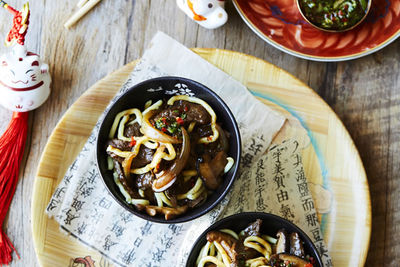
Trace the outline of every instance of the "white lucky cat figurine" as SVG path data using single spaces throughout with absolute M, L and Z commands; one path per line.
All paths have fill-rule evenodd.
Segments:
M 48 65 L 43 63 L 40 59 L 38 55 L 27 51 L 23 45 L 15 44 L 11 52 L 0 57 L 0 104 L 6 108 L 15 112 L 25 112 L 33 110 L 37 108 L 45 102 L 50 93 L 50 88 L 51 78 L 48 69 Z
M 221 0 L 177 0 L 177 4 L 180 9 L 186 13 L 191 19 L 195 21 L 200 25 L 208 29 L 214 29 L 219 27 L 223 25 L 227 22 L 228 16 L 224 8 L 225 1 Z

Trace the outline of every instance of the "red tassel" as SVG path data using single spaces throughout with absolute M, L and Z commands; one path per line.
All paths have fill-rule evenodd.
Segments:
M 28 112 L 20 113 L 14 111 L 12 119 L 5 132 L 0 138 L 0 223 L 2 228 L 0 230 L 0 266 L 7 265 L 11 262 L 13 250 L 19 256 L 11 242 L 3 230 L 3 224 L 7 213 L 18 182 L 19 170 L 20 164 L 22 159 L 25 146 L 28 128 Z

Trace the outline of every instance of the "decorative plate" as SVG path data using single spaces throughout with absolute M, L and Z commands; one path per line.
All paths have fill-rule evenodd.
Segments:
M 373 0 L 372 6 L 369 14 L 364 22 L 352 30 L 341 33 L 333 33 L 320 31 L 312 26 L 304 20 L 299 11 L 295 0 L 232 0 L 242 18 L 251 29 L 264 40 L 273 46 L 287 53 L 301 58 L 318 61 L 341 61 L 353 59 L 368 55 L 379 50 L 394 41 L 400 34 L 400 0 Z

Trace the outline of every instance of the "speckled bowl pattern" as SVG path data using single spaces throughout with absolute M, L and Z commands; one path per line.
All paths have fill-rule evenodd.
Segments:
M 316 248 L 309 237 L 298 227 L 294 224 L 283 218 L 272 214 L 259 212 L 245 212 L 230 216 L 216 222 L 204 231 L 195 242 L 187 259 L 186 267 L 191 267 L 196 266 L 196 261 L 201 249 L 206 243 L 206 237 L 207 233 L 213 230 L 226 229 L 230 229 L 238 233 L 244 229 L 250 224 L 259 219 L 263 220 L 260 232 L 274 237 L 279 230 L 283 228 L 289 233 L 293 232 L 297 232 L 304 244 L 304 248 L 306 255 L 309 255 L 315 259 L 314 267 L 323 267 L 322 261 L 318 253 Z
M 111 107 L 105 116 L 101 124 L 97 137 L 96 152 L 97 166 L 105 185 L 110 193 L 120 205 L 133 214 L 146 220 L 161 223 L 180 223 L 192 220 L 203 215 L 215 207 L 225 196 L 230 189 L 238 172 L 238 168 L 240 163 L 241 147 L 241 140 L 238 126 L 233 115 L 223 100 L 210 89 L 199 83 L 185 78 L 177 77 L 162 77 L 148 80 L 147 80 L 132 87 L 117 100 Z M 230 133 L 229 143 L 230 147 L 228 155 L 234 159 L 235 163 L 228 173 L 224 174 L 223 178 L 223 182 L 213 194 L 209 195 L 206 201 L 200 206 L 189 210 L 183 215 L 168 221 L 162 216 L 157 215 L 153 217 L 144 212 L 137 211 L 134 206 L 128 204 L 113 179 L 112 171 L 107 170 L 107 161 L 106 146 L 108 139 L 109 131 L 116 115 L 122 111 L 131 108 L 137 108 L 142 110 L 146 102 L 151 99 L 154 103 L 161 99 L 167 100 L 174 95 L 179 95 L 184 94 L 202 99 L 208 103 L 214 110 L 217 116 L 217 121 L 224 129 Z

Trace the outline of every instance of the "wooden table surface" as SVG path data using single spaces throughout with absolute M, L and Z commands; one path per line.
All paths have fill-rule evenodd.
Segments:
M 48 138 L 59 119 L 72 103 L 88 88 L 98 80 L 127 63 L 140 57 L 154 34 L 159 30 L 163 31 L 189 47 L 207 47 L 234 50 L 249 54 L 266 60 L 286 70 L 305 82 L 319 94 L 333 109 L 343 121 L 360 152 L 368 177 L 372 202 L 372 233 L 369 252 L 366 266 L 399 266 L 400 258 L 400 102 L 400 41 L 396 41 L 375 54 L 351 61 L 339 63 L 318 63 L 297 58 L 286 54 L 265 43 L 250 30 L 240 18 L 230 1 L 227 4 L 227 11 L 230 17 L 228 23 L 223 27 L 214 31 L 201 28 L 185 16 L 177 7 L 174 0 L 104 0 L 71 30 L 65 30 L 63 24 L 75 10 L 78 0 L 64 1 L 35 0 L 30 3 L 32 15 L 26 44 L 29 50 L 40 54 L 49 65 L 53 81 L 51 97 L 40 109 L 30 113 L 30 130 L 25 157 L 21 170 L 19 183 L 10 210 L 6 225 L 6 231 L 21 256 L 21 260 L 14 260 L 11 266 L 38 266 L 31 234 L 31 213 L 32 185 L 38 161 Z M 0 39 L 4 39 L 11 26 L 12 17 L 3 9 L 0 13 Z M 0 107 L 0 131 L 4 132 L 12 113 Z M 8 0 L 9 4 L 15 7 L 21 7 L 24 1 L 20 0 Z M 0 52 L 4 53 L 7 48 L 1 47 Z

